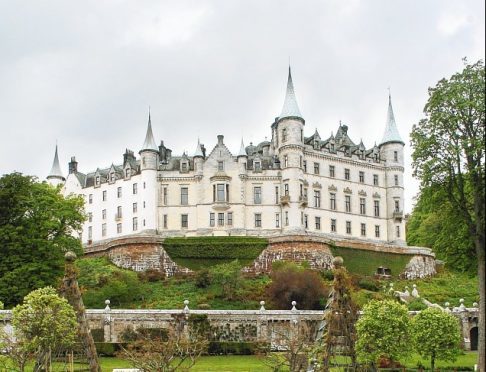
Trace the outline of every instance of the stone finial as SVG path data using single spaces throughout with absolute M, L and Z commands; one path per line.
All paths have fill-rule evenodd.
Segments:
M 444 305 L 445 306 L 444 309 L 445 312 L 451 312 L 450 307 L 449 309 L 450 304 L 449 302 L 445 302 Z
M 460 303 L 459 309 L 462 311 L 466 310 L 466 308 L 464 304 L 464 299 L 461 298 L 459 301 Z
M 106 304 L 105 311 L 109 311 L 111 310 L 110 306 L 109 306 L 111 302 L 110 301 L 108 298 L 106 301 L 105 299 L 105 306 Z
M 260 310 L 260 311 L 264 311 L 266 310 L 264 306 L 265 305 L 265 301 L 261 300 L 263 301 L 260 301 L 260 307 L 261 305 Z
M 188 308 L 189 302 L 190 301 L 186 299 L 183 303 L 184 303 L 184 307 L 183 311 L 185 312 L 189 312 L 189 306 Z
M 406 296 L 410 296 L 409 288 L 407 285 L 405 288 L 404 295 Z
M 290 310 L 294 311 L 297 311 L 296 305 L 297 303 L 296 301 L 292 301 L 291 303 L 292 305 L 292 309 Z
M 415 284 L 413 284 L 412 296 L 417 298 L 420 297 L 420 296 Z
M 67 251 L 69 252 L 66 252 L 64 258 L 65 256 L 65 260 L 69 262 L 73 262 L 75 261 L 77 257 L 75 253 L 71 251 Z
M 336 269 L 343 266 L 344 261 L 342 257 L 338 256 L 336 256 L 333 260 L 333 265 L 335 269 L 336 267 Z
M 474 302 L 473 305 L 474 308 L 478 308 L 478 303 L 476 302 Z

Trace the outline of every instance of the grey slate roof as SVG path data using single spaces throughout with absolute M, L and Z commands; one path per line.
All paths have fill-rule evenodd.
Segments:
M 391 99 L 391 95 L 389 95 L 389 102 L 387 116 L 387 121 L 384 134 L 380 145 L 387 143 L 395 142 L 404 144 L 403 140 L 402 140 L 397 128 L 394 116 Z
M 158 153 L 159 150 L 154 139 L 152 130 L 151 121 L 151 116 L 149 112 L 149 115 L 147 131 L 144 143 L 142 147 L 141 151 L 146 150 L 150 150 L 157 151 Z
M 195 157 L 200 156 L 198 157 L 203 157 L 203 153 L 202 151 L 200 141 L 198 137 L 198 141 L 197 146 L 195 152 L 193 156 Z
M 241 142 L 241 144 L 239 152 L 237 156 L 239 157 L 240 156 L 247 156 L 247 155 L 244 144 L 243 139 L 242 137 Z
M 60 178 L 64 179 L 64 177 L 61 170 L 59 162 L 58 153 L 58 147 L 56 144 L 55 153 L 55 154 L 52 167 L 50 172 L 47 178 Z
M 286 94 L 284 103 L 281 114 L 280 113 L 279 120 L 287 117 L 297 117 L 303 119 L 298 106 L 296 98 L 292 79 L 290 65 L 289 70 L 287 86 Z

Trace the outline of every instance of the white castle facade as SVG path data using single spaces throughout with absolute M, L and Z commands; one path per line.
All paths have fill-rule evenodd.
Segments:
M 84 196 L 87 217 L 82 233 L 82 242 L 88 245 L 99 241 L 136 234 L 157 234 L 165 236 L 232 235 L 272 236 L 286 233 L 299 234 L 309 233 L 331 237 L 353 239 L 405 245 L 405 223 L 403 213 L 404 191 L 404 144 L 397 130 L 390 98 L 384 136 L 379 145 L 366 149 L 362 142 L 356 145 L 347 134 L 348 126 L 340 124 L 335 135 L 323 140 L 317 131 L 310 137 L 304 137 L 305 121 L 299 111 L 289 68 L 286 96 L 282 112 L 271 126 L 271 140 L 244 147 L 243 140 L 238 154 L 234 154 L 225 146 L 223 136 L 219 134 L 216 146 L 209 152 L 198 141 L 194 155 L 174 156 L 162 141 L 158 147 L 153 136 L 150 114 L 145 140 L 138 157 L 130 150 L 126 150 L 121 164 L 87 173 L 80 172 L 75 158 L 71 157 L 68 176 L 64 177 L 59 164 L 57 148 L 52 169 L 47 179 L 53 185 L 62 184 L 63 193 Z

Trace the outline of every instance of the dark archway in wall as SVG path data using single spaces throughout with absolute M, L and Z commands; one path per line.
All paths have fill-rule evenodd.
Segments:
M 470 329 L 470 350 L 473 351 L 479 350 L 478 349 L 478 327 L 474 327 Z

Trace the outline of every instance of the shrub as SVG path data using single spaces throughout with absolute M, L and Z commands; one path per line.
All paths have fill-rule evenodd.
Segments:
M 138 273 L 138 277 L 141 281 L 148 282 L 154 282 L 161 281 L 166 279 L 165 273 L 159 270 L 155 269 L 147 269 L 149 270 L 143 271 Z
M 104 342 L 104 332 L 103 328 L 98 328 L 94 329 L 91 329 L 91 334 L 95 343 L 98 342 Z
M 279 309 L 290 309 L 292 301 L 296 301 L 298 309 L 322 309 L 322 304 L 321 299 L 327 297 L 328 291 L 317 272 L 299 267 L 298 265 L 288 263 L 275 270 L 274 266 L 271 276 L 272 282 L 267 289 L 267 296 L 272 307 Z
M 253 355 L 258 353 L 266 345 L 261 342 L 230 342 L 214 341 L 210 341 L 208 349 L 208 354 L 213 355 L 226 355 L 230 354 L 237 355 Z
M 121 349 L 122 351 L 123 344 L 117 343 L 99 342 L 95 342 L 95 346 L 98 354 L 99 356 L 114 357 Z
M 324 270 L 320 272 L 322 278 L 328 281 L 330 281 L 334 280 L 334 275 L 332 270 Z
M 202 270 L 201 270 L 196 273 L 195 282 L 196 287 L 201 288 L 207 288 L 211 283 L 211 277 L 210 273 L 208 269 L 204 269 Z
M 375 292 L 381 291 L 380 290 L 380 285 L 378 281 L 364 278 L 358 281 L 358 285 L 360 288 Z
M 413 311 L 419 311 L 424 310 L 428 308 L 427 305 L 420 299 L 418 298 L 413 300 L 407 304 L 408 310 Z

